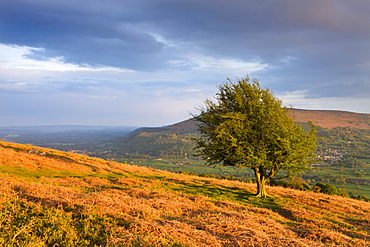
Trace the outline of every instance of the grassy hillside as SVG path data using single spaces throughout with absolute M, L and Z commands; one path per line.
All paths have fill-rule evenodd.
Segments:
M 302 174 L 303 178 L 313 187 L 318 182 L 330 183 L 346 191 L 350 196 L 359 195 L 370 197 L 370 128 L 370 114 L 363 114 L 340 111 L 321 111 L 292 109 L 290 114 L 293 119 L 302 125 L 305 130 L 311 127 L 305 122 L 312 120 L 317 126 L 319 139 L 317 153 L 323 160 L 319 165 L 315 165 L 315 169 Z M 158 128 L 142 128 L 135 131 L 126 137 L 120 138 L 101 146 L 99 150 L 107 150 L 100 157 L 113 160 L 131 162 L 159 169 L 181 172 L 187 172 L 234 176 L 242 179 L 251 172 L 246 169 L 241 172 L 237 170 L 206 167 L 203 162 L 192 159 L 193 149 L 195 145 L 191 138 L 197 136 L 197 129 L 196 122 L 190 119 L 166 127 Z
M 189 119 L 166 127 L 154 128 L 142 128 L 138 129 L 127 136 L 106 142 L 99 147 L 100 149 L 109 150 L 116 154 L 119 157 L 124 157 L 125 153 L 147 155 L 154 157 L 163 157 L 166 155 L 170 155 L 178 157 L 184 157 L 184 154 L 191 154 L 193 151 L 194 144 L 191 140 L 198 132 L 195 120 Z M 341 138 L 346 135 L 338 135 L 334 132 L 344 132 L 350 129 L 357 130 L 362 136 L 366 136 L 365 140 L 357 141 L 358 147 L 369 141 L 370 134 L 370 114 L 363 114 L 350 112 L 340 111 L 309 110 L 291 109 L 289 115 L 295 121 L 301 124 L 305 128 L 309 127 L 307 122 L 311 121 L 318 126 L 319 134 L 326 142 L 328 147 L 331 145 L 349 147 L 347 138 Z M 365 152 L 368 153 L 368 148 L 366 145 Z M 352 147 L 355 142 L 351 141 Z M 355 140 L 359 138 L 355 135 Z M 351 148 L 356 149 L 357 147 Z
M 107 161 L 79 155 L 25 145 L 0 142 L 0 246 L 7 246 L 88 246 L 370 246 L 370 203 L 334 196 L 268 186 L 268 192 L 276 196 L 272 198 L 264 199 L 254 198 L 255 185 L 241 182 L 183 175 L 141 167 Z
M 370 129 L 370 114 L 364 114 L 344 111 L 326 110 L 311 110 L 291 109 L 290 115 L 294 121 L 299 122 L 303 122 L 312 121 L 316 125 L 325 128 L 330 129 L 338 127 L 349 127 L 355 129 Z
M 108 150 L 113 153 L 118 157 L 123 157 L 128 154 L 148 155 L 154 157 L 166 156 L 168 155 L 185 157 L 187 155 L 193 152 L 194 143 L 191 139 L 197 135 L 197 127 L 194 121 L 190 120 L 187 120 L 176 124 L 165 127 L 151 128 L 140 128 L 134 131 L 125 137 L 113 139 L 113 140 L 106 142 L 99 146 L 99 149 L 104 150 Z

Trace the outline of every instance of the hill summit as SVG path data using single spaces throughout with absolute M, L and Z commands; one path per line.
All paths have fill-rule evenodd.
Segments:
M 370 203 L 346 198 L 277 187 L 267 187 L 268 192 L 276 197 L 263 199 L 252 197 L 256 185 L 241 182 L 183 175 L 83 156 L 34 146 L 0 142 L 0 208 L 0 243 L 5 246 L 200 246 L 370 246 Z
M 337 127 L 348 127 L 356 129 L 370 129 L 370 114 L 349 112 L 347 111 L 325 110 L 311 110 L 295 109 L 291 109 L 289 115 L 295 122 L 304 123 L 311 121 L 316 125 L 323 128 L 331 129 Z M 190 119 L 166 127 L 166 129 L 171 130 L 183 130 L 194 131 L 197 129 L 196 122 Z
M 337 127 L 348 127 L 356 129 L 370 129 L 370 114 L 358 113 L 350 112 L 346 111 L 324 110 L 309 110 L 295 109 L 291 109 L 290 115 L 294 121 L 299 122 L 303 122 L 312 121 L 316 125 L 325 128 L 329 129 Z

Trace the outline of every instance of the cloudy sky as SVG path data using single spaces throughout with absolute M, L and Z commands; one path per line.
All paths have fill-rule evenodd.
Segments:
M 331 109 L 370 113 L 370 1 L 358 0 L 345 1 L 325 0 L 232 0 L 77 0 L 0 0 L 0 126 L 66 124 L 139 126 L 162 126 L 185 120 L 208 98 L 212 98 L 218 90 L 217 85 L 248 75 L 259 80 L 262 86 L 271 89 L 286 105 L 306 109 Z

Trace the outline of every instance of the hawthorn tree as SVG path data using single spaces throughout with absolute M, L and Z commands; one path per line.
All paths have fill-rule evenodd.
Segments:
M 310 121 L 311 131 L 305 131 L 288 116 L 289 108 L 282 106 L 282 101 L 274 97 L 270 90 L 261 88 L 259 82 L 255 78 L 250 84 L 250 78 L 246 77 L 234 83 L 229 79 L 229 83 L 221 84 L 215 98 L 217 103 L 208 99 L 204 101 L 205 105 L 200 108 L 200 114 L 194 117 L 201 135 L 195 139 L 197 154 L 205 159 L 208 165 L 215 165 L 232 166 L 240 168 L 249 168 L 254 171 L 257 188 L 256 197 L 269 197 L 265 189 L 266 182 L 273 177 L 278 177 L 278 171 L 286 171 L 284 176 L 294 175 L 307 169 L 316 157 L 314 153 L 317 148 L 316 143 L 317 139 L 315 127 Z

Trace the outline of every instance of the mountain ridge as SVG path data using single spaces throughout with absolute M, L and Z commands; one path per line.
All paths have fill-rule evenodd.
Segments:
M 370 129 L 370 114 L 364 113 L 357 113 L 348 111 L 332 110 L 319 110 L 297 109 L 294 108 L 290 110 L 289 116 L 296 122 L 305 123 L 311 121 L 316 125 L 320 127 L 325 128 L 331 129 L 337 127 L 347 127 L 359 129 Z M 196 129 L 196 123 L 193 119 L 189 119 L 168 126 L 163 129 L 172 130 L 192 130 Z
M 325 128 L 331 129 L 337 127 L 348 127 L 358 129 L 370 129 L 370 114 L 362 113 L 357 113 L 348 111 L 330 110 L 317 110 L 295 109 L 291 109 L 290 115 L 294 121 L 299 122 L 303 122 L 312 121 L 316 125 Z
M 131 153 L 143 154 L 157 157 L 164 153 L 191 153 L 193 146 L 191 142 L 191 138 L 196 136 L 198 132 L 197 122 L 191 118 L 165 127 L 145 127 L 139 128 L 125 136 L 111 140 L 111 143 L 107 142 L 106 149 L 113 150 L 118 154 Z M 324 110 L 313 110 L 291 109 L 289 115 L 294 121 L 300 124 L 305 128 L 309 127 L 307 122 L 311 121 L 318 126 L 318 131 L 322 134 L 327 134 L 324 130 L 331 130 L 338 127 L 345 127 L 363 130 L 370 130 L 370 114 L 355 113 L 346 111 Z

